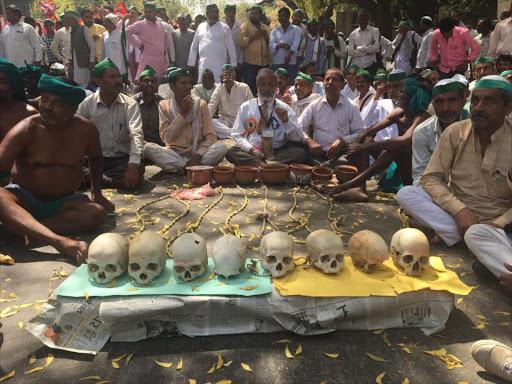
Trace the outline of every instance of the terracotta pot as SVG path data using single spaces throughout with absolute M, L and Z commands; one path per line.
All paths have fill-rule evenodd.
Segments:
M 339 165 L 335 167 L 335 169 L 336 177 L 339 183 L 344 183 L 349 181 L 355 178 L 358 174 L 358 168 L 353 166 L 347 165 Z
M 307 165 L 301 164 L 290 164 L 290 172 L 289 177 L 292 182 L 298 184 L 304 185 L 309 184 L 312 178 L 312 167 Z
M 286 164 L 261 164 L 259 168 L 261 175 L 261 180 L 266 184 L 284 184 L 287 180 L 290 166 Z
M 212 178 L 212 174 L 213 166 L 190 166 L 186 167 L 188 180 L 194 185 L 201 186 L 211 182 Z
M 217 166 L 213 168 L 213 180 L 218 183 L 221 184 L 229 184 L 233 183 L 234 169 L 234 168 L 226 166 Z
M 330 168 L 322 166 L 314 166 L 312 170 L 312 179 L 315 180 L 331 180 L 334 171 Z
M 241 184 L 251 184 L 255 182 L 258 169 L 257 167 L 247 166 L 235 166 L 234 172 L 234 176 L 236 183 Z

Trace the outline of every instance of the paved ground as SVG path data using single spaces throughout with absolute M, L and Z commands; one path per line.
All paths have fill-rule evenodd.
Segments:
M 191 339 L 187 337 L 157 338 L 135 343 L 108 343 L 97 356 L 80 355 L 56 350 L 52 351 L 27 332 L 19 329 L 19 322 L 26 323 L 37 314 L 33 306 L 21 310 L 17 315 L 1 319 L 0 338 L 0 377 L 16 369 L 16 375 L 8 383 L 78 383 L 81 377 L 94 376 L 116 383 L 189 383 L 189 379 L 195 379 L 197 383 L 218 382 L 224 379 L 237 383 L 373 383 L 381 373 L 387 372 L 381 383 L 402 383 L 407 377 L 410 383 L 503 383 L 486 374 L 473 361 L 470 355 L 471 344 L 478 339 L 492 338 L 512 346 L 512 326 L 498 324 L 512 322 L 512 317 L 495 312 L 512 312 L 512 300 L 503 295 L 494 281 L 482 279 L 472 273 L 471 266 L 474 259 L 465 246 L 447 247 L 440 245 L 432 247 L 432 255 L 445 254 L 444 263 L 460 267 L 454 269 L 466 284 L 478 287 L 458 305 L 451 315 L 446 328 L 438 337 L 427 337 L 418 329 L 392 329 L 387 331 L 388 346 L 381 335 L 368 331 L 340 331 L 322 336 L 302 337 L 289 333 L 203 337 Z M 6 298 L 13 291 L 18 297 L 13 303 L 0 303 L 0 312 L 10 304 L 18 305 L 46 298 L 53 270 L 61 266 L 69 275 L 76 267 L 41 245 L 31 241 L 27 246 L 24 240 L 10 235 L 0 225 L 0 253 L 8 253 L 16 259 L 16 266 L 0 266 L 0 297 Z M 146 202 L 167 194 L 169 185 L 186 183 L 186 179 L 157 173 L 155 167 L 147 167 L 146 181 L 135 194 L 118 191 L 108 193 L 122 215 L 108 221 L 98 232 L 80 236 L 88 243 L 101 232 L 112 231 L 129 234 L 134 232 L 135 228 L 127 228 L 136 208 Z M 346 230 L 350 232 L 368 228 L 378 233 L 389 242 L 393 233 L 402 226 L 394 200 L 386 195 L 373 192 L 370 203 L 336 206 L 336 214 L 347 214 Z M 243 196 L 234 186 L 226 188 L 223 201 L 205 217 L 197 232 L 211 244 L 220 235 L 218 222 L 224 222 L 230 208 L 236 210 L 243 201 Z M 328 227 L 326 202 L 301 191 L 295 216 L 311 215 L 310 225 L 313 230 Z M 263 188 L 258 184 L 244 189 L 249 194 L 249 206 L 231 221 L 239 224 L 245 234 L 257 234 L 259 225 L 251 214 L 262 209 Z M 159 230 L 172 219 L 167 216 L 181 213 L 183 208 L 177 201 L 167 200 L 144 209 L 146 220 L 155 223 L 148 226 Z M 284 223 L 293 202 L 290 185 L 270 189 L 270 212 L 277 222 Z M 443 348 L 463 361 L 465 367 L 447 371 L 445 363 L 421 351 Z M 207 204 L 217 198 L 212 196 L 206 200 L 193 202 L 191 212 L 171 230 L 184 229 L 186 220 L 194 222 Z M 301 343 L 304 352 L 293 359 L 286 358 L 283 345 L 272 346 L 272 342 L 283 338 L 293 339 L 292 352 Z M 23 376 L 24 372 L 43 363 L 47 352 L 55 354 L 55 360 L 46 370 Z M 124 353 L 135 353 L 128 366 L 122 362 L 119 370 L 113 369 L 110 360 Z M 211 374 L 206 373 L 217 360 L 216 354 L 221 354 L 225 361 L 233 360 L 233 364 Z M 154 358 L 164 361 L 174 361 L 174 366 L 167 369 L 155 365 Z M 367 352 L 385 358 L 388 362 L 373 361 L 366 356 Z M 40 360 L 30 366 L 29 357 L 33 352 Z M 412 353 L 405 353 L 396 343 L 405 343 Z M 183 369 L 178 372 L 175 368 L 180 356 L 183 360 Z M 340 353 L 337 359 L 326 357 L 323 352 Z M 247 363 L 254 373 L 244 371 L 239 363 Z M 474 329 L 482 321 L 489 323 L 482 329 Z M 304 240 L 306 235 L 304 230 L 296 235 Z M 298 246 L 298 253 L 305 254 L 304 246 Z M 51 281 L 54 290 L 61 281 Z M 433 232 L 423 228 L 430 238 Z M 257 257 L 253 250 L 251 257 Z

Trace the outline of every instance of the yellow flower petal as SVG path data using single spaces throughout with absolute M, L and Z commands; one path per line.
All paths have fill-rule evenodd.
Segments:
M 441 348 L 441 349 L 433 351 L 422 351 L 425 353 L 435 356 L 443 356 L 447 354 L 447 352 L 445 348 Z
M 125 361 L 125 362 L 127 366 L 129 362 L 130 362 L 134 355 L 134 353 L 132 353 L 128 355 Z
M 79 381 L 92 380 L 101 380 L 101 377 L 99 376 L 90 376 L 83 378 L 79 379 Z
M 293 356 L 290 351 L 288 345 L 289 344 L 286 344 L 285 353 L 286 357 L 290 359 L 294 358 L 293 357 Z
M 277 344 L 284 344 L 291 343 L 291 340 L 287 339 L 282 339 L 277 341 L 276 341 L 272 343 L 272 345 Z
M 220 381 L 219 381 L 215 384 L 232 384 L 232 381 L 230 380 L 222 380 Z
M 296 350 L 294 355 L 296 356 L 302 353 L 302 346 L 300 343 Z
M 214 364 L 207 372 L 209 374 L 213 373 L 215 371 L 216 367 Z
M 339 353 L 335 353 L 335 354 L 323 352 L 324 354 L 325 355 L 332 358 L 337 358 L 339 357 Z
M 124 358 L 127 354 L 126 353 L 116 358 L 112 359 L 113 362 L 118 362 Z
M 508 312 L 496 311 L 495 313 L 500 315 L 509 316 L 510 316 L 510 313 Z
M 408 377 L 407 379 L 406 377 L 402 383 L 403 384 L 410 384 Z
M 382 329 L 374 331 L 373 332 L 373 333 L 378 335 L 382 333 L 384 330 Z
M 157 360 L 156 361 L 156 357 L 154 360 L 156 364 L 162 367 L 166 368 L 170 368 L 173 364 L 173 362 L 168 362 L 170 363 L 165 362 L 161 362 Z
M 232 363 L 232 361 L 228 361 L 228 362 L 223 364 L 224 367 L 229 367 Z
M 180 360 L 177 366 L 176 365 L 176 370 L 181 370 L 183 366 L 183 361 L 181 357 L 180 356 Z
M 116 369 L 119 369 L 120 368 L 119 364 L 115 361 L 111 361 L 112 366 Z
M 219 369 L 223 366 L 224 362 L 220 354 L 216 355 L 218 356 L 218 361 L 216 367 L 216 369 Z
M 36 357 L 34 352 L 30 357 L 29 364 L 34 364 L 32 363 L 36 362 L 37 358 L 36 360 Z
M 382 380 L 383 378 L 386 374 L 386 372 L 384 372 L 380 374 L 376 379 L 376 383 L 381 384 L 382 384 Z
M 108 288 L 114 288 L 116 286 L 117 278 L 114 278 L 108 286 Z
M 253 290 L 259 287 L 259 284 L 255 286 L 248 286 L 242 287 L 239 289 L 244 290 Z
M 15 370 L 13 370 L 13 371 L 6 375 L 2 377 L 0 377 L 0 382 L 8 379 L 13 377 L 15 374 Z
M 18 324 L 19 329 L 21 330 L 23 327 L 24 323 L 21 321 L 19 321 Z
M 373 355 L 369 353 L 366 353 L 366 355 L 370 358 L 375 361 L 382 362 L 387 362 L 390 360 L 386 360 L 380 357 Z
M 246 363 L 241 363 L 242 368 L 247 371 L 252 373 L 252 370 L 249 365 L 245 364 Z
M 387 333 L 384 333 L 383 336 L 383 341 L 389 346 L 391 346 L 391 344 L 388 339 L 387 337 Z

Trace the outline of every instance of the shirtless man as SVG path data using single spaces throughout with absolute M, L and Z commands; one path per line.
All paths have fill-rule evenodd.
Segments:
M 79 264 L 83 263 L 87 255 L 88 243 L 73 240 L 62 235 L 92 230 L 103 224 L 107 217 L 107 212 L 115 209 L 114 205 L 104 198 L 101 193 L 101 185 L 103 161 L 98 131 L 90 121 L 75 114 L 78 106 L 85 97 L 85 91 L 66 78 L 59 78 L 43 75 L 39 83 L 41 94 L 39 114 L 24 119 L 9 131 L 0 145 L 0 171 L 5 171 L 14 162 L 12 173 L 11 184 L 0 190 L 0 220 L 10 232 L 47 243 Z M 91 176 L 91 200 L 85 195 L 75 194 L 82 177 L 81 166 L 86 155 L 88 156 Z
M 0 115 L 3 117 L 0 120 L 0 144 L 8 131 L 20 121 L 29 116 L 38 113 L 36 109 L 26 103 L 27 101 L 25 90 L 25 83 L 22 75 L 15 65 L 0 57 Z M 12 164 L 4 170 L 0 169 L 0 186 L 4 186 L 8 184 L 10 179 L 10 172 Z
M 358 176 L 350 181 L 342 184 L 333 189 L 330 193 L 336 198 L 341 198 L 343 192 L 356 187 L 367 180 L 372 176 L 385 170 L 395 160 L 404 185 L 412 185 L 412 134 L 417 126 L 430 117 L 427 109 L 431 99 L 431 82 L 423 80 L 419 83 L 413 78 L 407 80 L 405 92 L 401 94 L 397 107 L 386 118 L 363 131 L 353 143 L 349 144 L 347 155 L 352 156 L 366 152 L 376 159 L 375 163 L 368 167 L 369 161 L 368 156 L 364 156 L 367 160 L 366 164 L 361 164 L 362 168 Z M 373 137 L 381 130 L 396 123 L 400 135 L 391 139 L 377 142 L 373 141 Z

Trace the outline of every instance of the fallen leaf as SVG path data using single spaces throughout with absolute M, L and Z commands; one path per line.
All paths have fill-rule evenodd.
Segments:
M 113 361 L 111 362 L 112 366 L 116 369 L 119 369 L 120 368 L 119 364 L 115 361 Z
M 113 362 L 118 362 L 124 358 L 127 354 L 126 353 L 116 358 L 112 359 Z
M 510 322 L 501 322 L 503 323 L 498 323 L 498 325 L 503 326 L 510 326 Z
M 289 349 L 289 345 L 287 343 L 285 349 L 285 354 L 287 358 L 292 359 L 293 357 L 293 356 L 290 351 Z
M 8 295 L 12 298 L 18 298 L 18 294 L 17 296 L 14 292 L 12 292 Z
M 291 343 L 291 340 L 287 339 L 282 339 L 277 341 L 276 341 L 272 343 L 272 345 L 277 344 L 282 344 Z
M 480 330 L 485 328 L 486 326 L 486 324 L 482 322 L 481 323 L 474 327 L 471 328 Z
M 442 349 L 431 351 L 422 351 L 425 353 L 429 354 L 433 356 L 437 356 L 437 357 L 446 355 L 447 353 L 446 349 L 444 348 L 440 348 Z
M 210 280 L 212 280 L 215 276 L 215 271 L 211 271 L 213 272 L 207 277 L 203 279 L 199 280 L 199 283 L 205 283 Z
M 219 381 L 215 384 L 232 384 L 232 381 L 230 380 L 222 380 L 220 381 Z
M 296 350 L 294 355 L 296 356 L 302 353 L 302 346 L 300 343 Z
M 378 335 L 382 333 L 384 330 L 382 329 L 374 331 L 373 332 L 373 333 Z
M 252 373 L 252 370 L 249 365 L 245 364 L 246 363 L 241 363 L 242 368 L 247 371 Z
M 196 380 L 194 379 L 189 379 L 189 384 L 196 384 Z
M 412 353 L 409 348 L 404 345 L 406 344 L 401 343 L 397 344 L 397 345 L 401 347 L 403 351 L 409 354 L 413 354 Z
M 154 360 L 156 364 L 162 367 L 166 368 L 170 368 L 173 364 L 173 362 L 165 363 L 167 362 L 161 362 L 157 360 L 156 361 L 156 357 Z
M 390 360 L 386 360 L 380 357 L 373 355 L 369 353 L 366 353 L 366 355 L 370 358 L 375 361 L 382 362 L 387 362 Z
M 248 286 L 242 287 L 239 289 L 244 290 L 253 290 L 259 287 L 259 284 L 255 286 Z
M 483 320 L 489 320 L 489 319 L 481 315 L 478 315 L 477 313 L 476 317 Z
M 8 255 L 0 254 L 0 263 L 8 265 L 13 265 L 15 264 L 15 260 L 10 256 Z
M 215 364 L 206 372 L 209 374 L 213 373 L 214 372 L 216 368 Z
M 66 272 L 64 270 L 60 270 L 59 273 L 60 276 L 62 277 L 66 277 L 68 276 Z
M 21 321 L 19 321 L 18 324 L 19 329 L 21 330 L 23 327 L 24 323 Z
M 337 358 L 339 357 L 339 353 L 335 353 L 335 354 L 323 352 L 324 354 L 325 355 L 329 357 L 335 359 L 333 358 Z
M 383 341 L 389 346 L 391 346 L 391 344 L 388 339 L 387 337 L 387 333 L 384 333 L 382 339 L 383 337 Z
M 181 357 L 180 356 L 180 360 L 177 366 L 176 365 L 176 370 L 181 370 L 183 366 L 183 361 Z
M 128 355 L 125 361 L 125 362 L 127 366 L 129 362 L 130 362 L 134 355 L 134 353 L 132 353 Z
M 403 384 L 410 384 L 408 377 L 407 379 L 406 377 L 402 383 Z
M 460 304 L 464 299 L 465 298 L 460 298 L 457 300 L 457 304 Z
M 15 374 L 15 370 L 13 370 L 13 371 L 6 375 L 2 377 L 0 377 L 0 382 L 8 379 L 13 377 Z
M 92 380 L 101 380 L 101 377 L 99 376 L 90 376 L 83 378 L 79 379 L 79 381 Z
M 90 296 L 89 293 L 84 293 L 84 296 L 86 300 L 88 300 Z
M 503 315 L 506 316 L 510 316 L 510 313 L 508 312 L 496 311 L 495 314 Z
M 46 362 L 44 366 L 37 367 L 33 369 L 26 372 L 25 375 L 33 373 L 38 371 L 43 370 L 49 366 L 53 361 L 54 359 L 54 355 L 50 353 L 49 353 L 47 357 L 46 358 Z
M 215 284 L 215 286 L 219 286 L 228 285 L 228 283 L 226 282 L 223 282 Z
M 380 374 L 376 379 L 376 383 L 381 384 L 382 384 L 382 380 L 383 378 L 386 374 L 386 372 L 384 372 Z
M 216 367 L 216 369 L 219 369 L 223 366 L 224 362 L 220 354 L 216 355 L 218 356 L 218 361 Z
M 110 284 L 109 283 L 108 288 L 114 288 L 116 286 L 117 278 L 114 278 Z
M 229 367 L 232 363 L 232 361 L 228 361 L 228 362 L 223 364 L 224 367 Z

